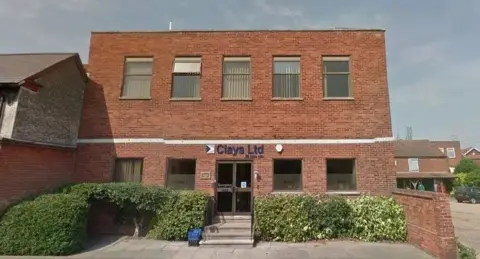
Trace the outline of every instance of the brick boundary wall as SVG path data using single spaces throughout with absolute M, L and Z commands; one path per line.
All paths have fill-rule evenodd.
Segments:
M 70 183 L 74 169 L 75 150 L 69 149 L 59 149 L 36 145 L 12 144 L 4 145 L 0 148 L 0 215 L 10 204 L 29 196 L 44 193 L 64 184 Z
M 443 259 L 457 259 L 457 249 L 453 223 L 451 215 L 449 195 L 446 193 L 439 193 L 423 191 L 396 189 L 393 193 L 395 199 L 403 208 L 406 215 L 408 234 L 407 239 L 408 243 L 412 244 L 433 256 Z

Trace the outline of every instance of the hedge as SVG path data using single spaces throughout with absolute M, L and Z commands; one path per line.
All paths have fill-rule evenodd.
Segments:
M 468 247 L 457 241 L 457 247 L 459 258 L 460 259 L 474 259 L 478 258 L 475 256 L 477 255 L 476 251 L 472 248 Z
M 256 198 L 255 203 L 255 218 L 256 222 L 255 231 L 260 240 L 269 241 L 299 242 L 322 239 L 343 238 L 354 238 L 366 241 L 380 241 L 384 240 L 395 241 L 404 241 L 406 237 L 406 226 L 405 217 L 402 209 L 392 198 L 364 196 L 349 200 L 342 197 L 330 196 L 290 195 L 269 195 Z
M 43 195 L 31 201 L 26 201 L 12 207 L 4 214 L 0 223 L 0 254 L 7 255 L 68 255 L 81 251 L 87 235 L 86 228 L 89 207 L 87 201 L 75 195 L 61 194 L 50 194 Z
M 158 210 L 156 216 L 152 221 L 149 233 L 147 235 L 148 238 L 163 240 L 186 240 L 188 230 L 192 228 L 198 228 L 203 227 L 205 216 L 205 211 L 209 196 L 203 192 L 193 191 L 182 191 L 172 199 L 162 209 Z

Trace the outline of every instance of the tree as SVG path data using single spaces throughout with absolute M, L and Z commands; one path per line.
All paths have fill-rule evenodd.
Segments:
M 467 174 L 466 173 L 465 180 L 464 180 L 466 185 L 469 186 L 476 187 L 480 187 L 480 169 L 478 169 L 476 170 L 471 172 Z
M 458 164 L 455 168 L 454 172 L 455 174 L 460 173 L 469 173 L 474 171 L 480 168 L 473 160 L 467 158 L 463 158 Z

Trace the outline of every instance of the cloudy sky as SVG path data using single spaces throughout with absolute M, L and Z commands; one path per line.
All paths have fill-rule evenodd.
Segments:
M 394 132 L 404 138 L 407 126 L 412 127 L 414 138 L 427 138 L 437 140 L 459 139 L 464 147 L 472 145 L 480 146 L 480 27 L 480 0 L 333 0 L 299 0 L 295 1 L 281 0 L 0 0 L 0 52 L 80 52 L 84 63 L 88 63 L 89 31 L 104 30 L 168 30 L 168 21 L 173 20 L 173 29 L 323 29 L 336 27 L 381 28 L 387 29 L 387 46 L 389 82 Z

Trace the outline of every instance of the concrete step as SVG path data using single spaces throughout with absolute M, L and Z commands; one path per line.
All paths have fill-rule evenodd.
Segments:
M 249 248 L 253 247 L 254 243 L 255 242 L 251 239 L 240 239 L 236 240 L 201 240 L 200 243 L 201 246 L 211 247 L 213 248 L 220 247 L 224 247 L 245 248 Z
M 214 217 L 212 221 L 212 223 L 223 223 L 232 222 L 236 222 L 240 223 L 241 222 L 250 223 L 251 221 L 251 216 L 225 216 L 219 215 L 215 217 Z
M 250 231 L 251 229 L 251 223 L 249 222 L 229 222 L 227 223 L 218 223 L 211 225 L 207 226 L 204 228 L 204 232 L 210 233 L 214 233 L 222 231 L 240 231 L 245 230 Z
M 251 237 L 251 231 L 249 230 L 231 230 L 227 231 L 223 230 L 219 232 L 204 232 L 203 235 L 203 240 L 241 240 L 250 239 Z

